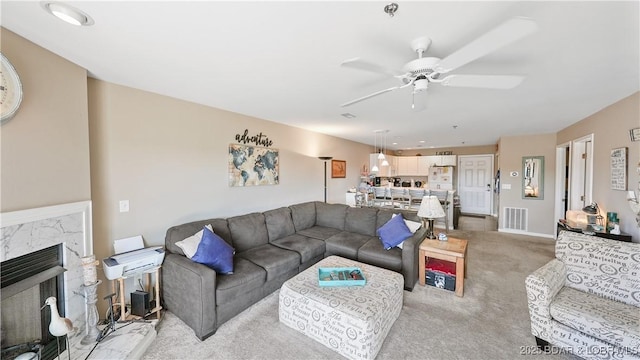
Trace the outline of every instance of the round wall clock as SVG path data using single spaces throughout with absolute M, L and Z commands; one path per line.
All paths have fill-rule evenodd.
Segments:
M 23 96 L 22 86 L 18 75 L 15 69 L 6 57 L 2 54 L 0 54 L 1 58 L 0 81 L 0 124 L 3 124 L 12 118 L 19 109 Z

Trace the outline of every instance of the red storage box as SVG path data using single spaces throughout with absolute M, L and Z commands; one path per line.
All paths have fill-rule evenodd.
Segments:
M 433 286 L 451 291 L 455 291 L 456 267 L 455 263 L 438 259 L 429 258 L 425 266 L 425 281 L 427 285 Z

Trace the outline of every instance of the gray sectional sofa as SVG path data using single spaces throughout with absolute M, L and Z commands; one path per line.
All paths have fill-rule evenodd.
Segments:
M 287 280 L 327 256 L 336 255 L 392 270 L 403 274 L 405 290 L 412 290 L 418 278 L 418 247 L 426 232 L 422 227 L 403 243 L 402 249 L 395 247 L 385 251 L 375 231 L 389 221 L 394 213 L 401 213 L 406 220 L 421 221 L 413 211 L 375 208 L 354 208 L 341 204 L 329 204 L 321 202 L 306 202 L 259 213 L 252 213 L 224 219 L 220 218 L 197 221 L 171 227 L 167 231 L 165 242 L 167 252 L 162 268 L 163 299 L 165 308 L 175 314 L 194 330 L 196 336 L 202 340 L 215 333 L 219 326 L 248 307 L 279 288 Z M 218 274 L 211 268 L 188 259 L 176 243 L 196 233 L 209 223 L 215 232 L 235 249 L 233 274 L 226 275 Z

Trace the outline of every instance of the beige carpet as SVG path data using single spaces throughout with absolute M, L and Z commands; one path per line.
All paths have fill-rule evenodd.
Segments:
M 550 239 L 508 234 L 457 230 L 450 232 L 450 236 L 468 239 L 469 243 L 464 297 L 460 298 L 445 290 L 417 285 L 413 292 L 404 291 L 404 306 L 376 359 L 496 359 L 533 358 L 530 353 L 536 342 L 531 334 L 524 282 L 526 276 L 554 257 L 554 241 Z M 202 342 L 197 339 L 191 329 L 168 311 L 159 326 L 157 338 L 144 355 L 143 359 L 331 359 L 342 357 L 329 349 L 278 322 L 278 290 L 220 327 L 215 335 Z M 538 355 L 547 359 L 578 359 L 569 355 Z

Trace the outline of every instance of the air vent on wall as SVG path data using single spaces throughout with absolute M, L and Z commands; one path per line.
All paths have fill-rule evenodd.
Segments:
M 522 208 L 504 207 L 504 220 L 503 229 L 515 230 L 526 231 L 528 230 L 528 208 Z

